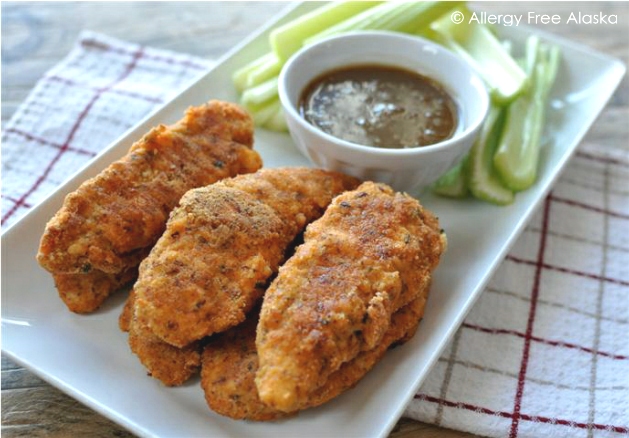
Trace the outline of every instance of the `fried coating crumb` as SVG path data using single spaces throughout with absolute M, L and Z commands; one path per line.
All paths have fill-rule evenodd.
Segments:
M 133 319 L 129 333 L 129 344 L 133 352 L 141 359 L 141 363 L 149 370 L 148 375 L 160 381 L 167 386 L 178 386 L 182 384 L 198 372 L 201 362 L 201 342 L 195 342 L 183 348 L 173 347 L 153 335 L 142 322 Z
M 118 284 L 112 281 L 106 288 L 102 279 L 108 275 L 118 276 L 139 265 L 138 253 L 143 253 L 154 244 L 163 231 L 169 214 L 184 193 L 192 188 L 206 185 L 237 174 L 254 172 L 262 166 L 259 154 L 251 149 L 253 141 L 253 123 L 251 117 L 237 106 L 226 102 L 211 101 L 204 105 L 188 109 L 184 118 L 172 126 L 159 125 L 130 147 L 127 155 L 112 164 L 98 175 L 86 181 L 74 192 L 67 196 L 61 208 L 48 223 L 41 240 L 37 259 L 40 265 L 58 277 L 64 274 L 63 285 L 69 286 L 67 274 L 89 274 L 97 271 L 102 274 L 72 278 L 73 290 L 65 289 L 61 293 L 62 298 L 69 298 L 68 306 L 86 312 L 95 309 Z M 90 284 L 94 278 L 99 284 Z
M 266 405 L 260 400 L 255 383 L 255 376 L 258 365 L 258 357 L 255 344 L 257 317 L 256 311 L 242 324 L 212 339 L 204 348 L 202 355 L 201 383 L 208 406 L 217 413 L 236 419 L 263 421 L 275 420 L 296 414 L 297 410 L 301 410 L 321 405 L 356 385 L 373 367 L 382 357 L 390 346 L 412 337 L 421 319 L 429 287 L 425 287 L 420 296 L 394 314 L 389 328 L 378 345 L 374 349 L 360 353 L 357 357 L 346 363 L 337 371 L 331 374 L 327 382 L 320 388 L 303 404 L 297 407 L 295 411 L 287 413 Z
M 389 328 L 384 334 L 381 340 L 373 349 L 359 353 L 355 358 L 345 363 L 336 371 L 331 374 L 325 384 L 319 388 L 306 400 L 299 406 L 300 410 L 318 406 L 338 396 L 347 390 L 352 388 L 381 360 L 389 348 L 403 344 L 414 336 L 424 312 L 425 305 L 430 286 L 430 281 L 428 281 L 419 296 L 393 314 Z
M 269 407 L 260 402 L 254 380 L 258 363 L 255 345 L 255 332 L 258 319 L 256 310 L 241 324 L 213 337 L 205 347 L 202 354 L 201 383 L 208 406 L 217 413 L 236 419 L 241 419 L 261 421 L 268 421 L 286 417 L 288 414 Z
M 371 350 L 380 344 L 389 327 L 393 313 L 417 298 L 430 281 L 430 276 L 446 246 L 445 235 L 441 233 L 437 218 L 407 194 L 396 193 L 386 185 L 367 182 L 356 189 L 338 196 L 327 209 L 323 217 L 308 226 L 303 244 L 281 268 L 265 295 L 258 326 L 256 343 L 260 364 L 255 381 L 262 401 L 278 410 L 289 412 L 307 404 L 315 391 L 322 387 L 331 375 L 362 352 Z
M 92 312 L 99 308 L 104 300 L 114 291 L 117 290 L 130 283 L 137 277 L 137 267 L 132 267 L 118 274 L 108 274 L 98 270 L 93 270 L 86 274 L 53 274 L 55 285 L 61 298 L 70 310 L 74 312 L 83 314 Z
M 119 316 L 118 321 L 119 327 L 121 331 L 126 332 L 130 331 L 131 322 L 134 313 L 135 297 L 135 292 L 133 288 L 129 294 L 126 300 L 121 313 Z
M 160 381 L 167 386 L 177 386 L 182 384 L 199 371 L 203 342 L 195 342 L 183 348 L 171 346 L 154 335 L 147 326 L 146 322 L 134 315 L 135 291 L 131 290 L 119 318 L 119 326 L 122 331 L 129 333 L 128 343 L 131 350 L 145 367 L 148 375 Z
M 167 386 L 178 386 L 186 381 L 198 371 L 201 363 L 201 352 L 202 346 L 201 342 L 194 342 L 182 348 L 171 346 L 154 335 L 150 330 L 146 322 L 133 313 L 128 323 L 129 339 L 129 346 L 147 369 L 149 375 L 159 380 Z
M 268 282 L 284 259 L 287 248 L 306 224 L 320 216 L 335 195 L 357 186 L 358 180 L 338 173 L 306 168 L 283 168 L 279 169 L 264 169 L 254 174 L 244 175 L 190 191 L 183 196 L 179 205 L 172 213 L 165 232 L 140 267 L 140 275 L 134 287 L 136 296 L 134 312 L 145 320 L 154 334 L 172 346 L 183 347 L 206 336 L 223 331 L 242 322 L 246 314 L 265 291 Z

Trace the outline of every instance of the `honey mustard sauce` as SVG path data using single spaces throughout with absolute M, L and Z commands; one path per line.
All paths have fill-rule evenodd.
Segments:
M 412 71 L 384 65 L 354 65 L 326 72 L 313 80 L 302 92 L 299 102 L 299 111 L 308 122 L 325 132 L 336 137 L 356 144 L 384 148 L 413 148 L 435 144 L 451 137 L 456 129 L 457 108 L 455 103 L 441 85 L 429 78 Z

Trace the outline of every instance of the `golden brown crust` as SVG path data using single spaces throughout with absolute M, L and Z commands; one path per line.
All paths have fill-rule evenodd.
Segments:
M 157 379 L 167 386 L 177 386 L 182 384 L 198 372 L 200 365 L 202 346 L 200 342 L 193 343 L 183 348 L 173 347 L 155 336 L 147 326 L 145 322 L 134 316 L 135 293 L 133 289 L 129 295 L 119 318 L 119 326 L 121 330 L 129 333 L 128 342 L 131 349 L 148 371 L 148 375 Z
M 158 338 L 142 329 L 130 330 L 129 335 L 129 344 L 132 350 L 138 357 L 148 371 L 148 375 L 160 381 L 167 386 L 179 386 L 198 373 L 201 361 L 200 357 L 201 347 L 198 341 L 183 348 L 174 347 L 162 341 Z
M 182 198 L 180 206 L 173 211 L 166 230 L 147 259 L 141 265 L 139 278 L 135 285 L 136 297 L 135 312 L 147 320 L 153 332 L 169 343 L 181 347 L 212 333 L 223 330 L 244 320 L 245 314 L 264 291 L 266 281 L 280 262 L 283 255 L 285 228 L 273 209 L 239 191 L 224 187 L 209 186 L 190 191 Z
M 76 313 L 89 313 L 95 311 L 112 292 L 119 289 L 135 280 L 137 276 L 137 267 L 132 267 L 118 274 L 108 274 L 98 270 L 93 270 L 89 273 L 85 274 L 53 274 L 55 285 L 61 298 L 70 310 Z
M 85 274 L 96 271 L 108 274 L 118 275 L 139 264 L 141 258 L 163 232 L 169 213 L 188 189 L 205 185 L 236 174 L 254 172 L 261 167 L 261 158 L 252 150 L 253 126 L 251 118 L 236 105 L 217 101 L 211 101 L 203 106 L 188 109 L 184 118 L 170 127 L 160 125 L 152 130 L 130 148 L 129 153 L 95 177 L 83 183 L 77 190 L 66 197 L 62 207 L 47 225 L 41 240 L 37 259 L 42 266 L 54 274 Z M 89 277 L 82 277 L 79 282 L 85 286 L 83 290 L 74 290 L 73 301 L 78 302 L 80 293 L 86 293 L 85 300 L 90 303 L 96 299 L 90 292 Z M 78 307 L 88 308 L 87 304 Z
M 424 312 L 426 300 L 429 292 L 430 282 L 427 282 L 419 296 L 393 314 L 389 328 L 384 334 L 381 340 L 373 349 L 359 353 L 355 358 L 345 363 L 336 371 L 331 374 L 325 384 L 316 390 L 299 408 L 301 410 L 318 406 L 336 397 L 357 384 L 382 358 L 390 347 L 404 343 L 414 336 Z
M 360 182 L 355 178 L 340 173 L 302 167 L 264 169 L 242 178 L 233 178 L 222 181 L 225 186 L 231 187 L 247 193 L 274 209 L 282 221 L 290 228 L 289 233 L 294 236 L 303 231 L 305 226 L 322 215 L 334 197 L 342 192 L 356 188 Z
M 130 330 L 131 322 L 134 312 L 135 296 L 135 292 L 133 288 L 129 294 L 126 300 L 121 313 L 119 316 L 118 322 L 120 330 L 124 332 L 128 332 Z
M 334 196 L 357 185 L 357 180 L 337 173 L 305 168 L 263 169 L 255 174 L 244 175 L 191 191 L 185 194 L 169 219 L 166 230 L 149 255 L 141 264 L 139 278 L 135 285 L 136 297 L 135 312 L 145 320 L 154 334 L 171 345 L 182 347 L 211 334 L 223 331 L 242 322 L 246 314 L 262 295 L 269 279 L 278 269 L 288 247 L 305 225 L 320 215 Z
M 217 413 L 236 419 L 242 419 L 260 421 L 269 421 L 285 417 L 289 415 L 260 403 L 254 380 L 258 362 L 255 344 L 255 332 L 258 319 L 256 310 L 241 324 L 212 338 L 204 348 L 202 355 L 201 383 L 208 406 Z
M 361 352 L 371 350 L 380 343 L 389 326 L 393 313 L 416 298 L 428 284 L 431 271 L 436 267 L 445 248 L 445 239 L 440 231 L 437 219 L 410 196 L 394 192 L 385 185 L 368 182 L 335 198 L 322 218 L 307 227 L 304 242 L 281 268 L 277 277 L 266 292 L 259 322 L 256 342 L 260 363 L 256 383 L 263 402 L 285 412 L 290 412 L 307 403 L 313 393 L 327 381 L 330 375 Z
M 181 348 L 171 346 L 155 336 L 150 330 L 144 321 L 133 314 L 129 324 L 129 345 L 140 361 L 147 369 L 149 375 L 159 380 L 167 386 L 178 386 L 186 381 L 198 371 L 201 363 L 201 345 L 198 341 Z
M 188 189 L 205 185 L 242 172 L 252 172 L 258 169 L 261 163 L 255 152 L 251 151 L 252 126 L 250 117 L 231 103 L 212 101 L 202 107 L 189 109 L 183 119 L 171 127 L 161 125 L 153 129 L 131 147 L 129 153 L 95 177 L 85 182 L 74 192 L 68 195 L 61 210 L 51 219 L 42 238 L 38 259 L 41 265 L 52 272 L 79 273 L 95 269 L 108 273 L 116 273 L 128 266 L 124 259 L 133 251 L 152 245 L 163 229 L 169 212 Z M 238 143 L 235 139 L 245 139 L 249 144 Z M 227 113 L 232 119 L 222 119 Z
M 274 420 L 296 414 L 282 412 L 261 402 L 255 383 L 255 376 L 258 365 L 258 357 L 255 344 L 257 317 L 254 312 L 244 323 L 212 339 L 204 348 L 202 355 L 201 383 L 208 406 L 217 413 L 236 419 L 263 421 Z M 311 395 L 312 396 L 295 410 L 301 410 L 317 406 L 330 400 L 356 385 L 373 367 L 382 357 L 390 346 L 402 339 L 406 339 L 413 335 L 423 314 L 428 288 L 425 287 L 420 296 L 394 314 L 389 328 L 378 345 L 374 349 L 360 353 L 356 358 L 342 365 L 339 370 L 331 374 L 327 382 Z

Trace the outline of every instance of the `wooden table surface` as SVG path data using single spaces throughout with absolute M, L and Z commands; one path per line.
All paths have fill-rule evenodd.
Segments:
M 2 126 L 10 118 L 41 76 L 68 53 L 81 30 L 88 29 L 149 46 L 184 52 L 207 58 L 217 58 L 287 5 L 280 2 L 202 2 L 186 3 L 164 2 L 106 2 L 56 3 L 2 2 Z M 6 437 L 55 437 L 78 436 L 103 437 L 109 436 L 132 437 L 130 433 L 41 380 L 26 369 L 2 355 L 2 434 Z M 531 11 L 550 14 L 559 13 L 564 19 L 562 24 L 531 24 L 546 31 L 562 35 L 628 62 L 629 20 L 629 3 L 536 3 L 518 2 L 506 4 L 472 4 L 479 9 L 499 13 L 526 14 Z M 626 76 L 618 90 L 587 136 L 589 140 L 604 140 L 608 142 L 626 142 L 629 135 L 629 86 Z M 402 418 L 391 434 L 393 438 L 424 437 L 465 437 L 470 435 Z M 570 11 L 571 12 L 618 14 L 618 24 L 566 24 Z

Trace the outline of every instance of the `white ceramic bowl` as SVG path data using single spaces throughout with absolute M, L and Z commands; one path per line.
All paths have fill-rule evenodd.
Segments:
M 462 158 L 471 147 L 487 114 L 489 103 L 488 93 L 481 79 L 469 64 L 439 45 L 418 37 L 393 32 L 370 31 L 345 34 L 325 40 L 304 48 L 292 56 L 284 66 L 279 77 L 278 91 L 290 133 L 299 150 L 318 167 L 340 171 L 363 179 L 387 183 L 398 190 L 409 191 L 431 184 Z M 356 144 L 337 138 L 322 131 L 309 123 L 299 114 L 298 103 L 301 93 L 311 81 L 325 72 L 345 66 L 359 64 L 375 64 L 396 66 L 420 73 L 439 82 L 456 102 L 458 113 L 458 124 L 455 134 L 450 139 L 431 145 L 408 149 L 384 149 Z

